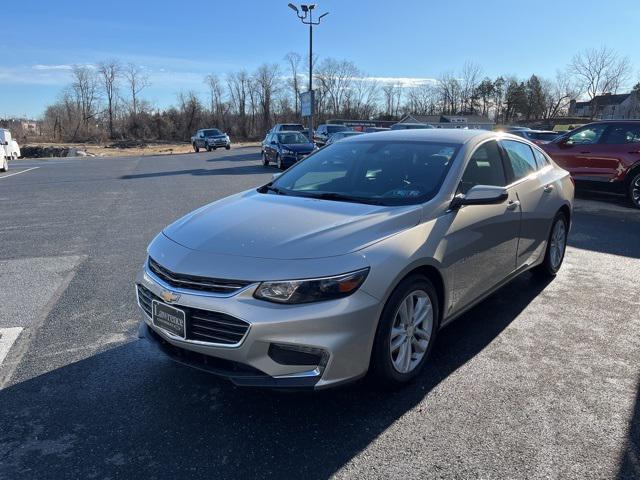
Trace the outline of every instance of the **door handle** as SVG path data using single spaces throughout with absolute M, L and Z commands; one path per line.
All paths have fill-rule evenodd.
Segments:
M 554 190 L 554 186 L 551 184 L 549 184 L 545 186 L 543 190 L 544 190 L 545 193 L 550 193 Z
M 520 203 L 517 199 L 516 201 L 509 201 L 507 207 L 505 207 L 509 210 L 515 210 L 519 205 L 520 207 Z

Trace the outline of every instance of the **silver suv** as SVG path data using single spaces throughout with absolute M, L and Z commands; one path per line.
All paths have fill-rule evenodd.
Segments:
M 381 132 L 350 137 L 313 153 L 268 184 L 204 206 L 167 227 L 148 247 L 148 258 L 137 278 L 137 301 L 144 313 L 140 333 L 177 361 L 227 377 L 238 385 L 325 388 L 358 379 L 368 373 L 382 385 L 397 385 L 410 381 L 426 366 L 440 328 L 526 270 L 553 277 L 562 264 L 571 217 L 574 187 L 568 175 L 534 144 L 513 135 L 473 130 L 431 129 Z

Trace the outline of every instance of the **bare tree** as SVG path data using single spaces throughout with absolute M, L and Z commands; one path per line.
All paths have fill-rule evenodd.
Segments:
M 299 75 L 300 64 L 303 58 L 297 53 L 295 52 L 290 52 L 285 55 L 284 59 L 286 62 L 289 69 L 290 76 L 289 83 L 290 87 L 291 87 L 294 99 L 294 110 L 298 116 L 299 108 L 300 82 Z
M 271 123 L 271 109 L 274 96 L 279 87 L 279 65 L 275 64 L 264 64 L 259 67 L 254 76 L 255 80 L 257 93 L 262 117 L 262 129 L 267 131 Z
M 456 114 L 460 109 L 461 86 L 459 81 L 452 72 L 445 72 L 438 78 L 438 87 L 442 101 L 443 106 L 442 109 L 444 114 Z
M 409 113 L 420 115 L 431 115 L 436 113 L 436 111 L 440 109 L 438 94 L 438 90 L 433 83 L 423 83 L 408 90 L 406 110 L 407 109 Z
M 482 73 L 482 68 L 477 64 L 470 61 L 466 61 L 461 72 L 460 89 L 460 106 L 463 113 L 475 113 L 475 108 L 477 87 L 480 82 Z
M 214 123 L 218 126 L 223 126 L 224 122 L 223 119 L 224 113 L 223 90 L 223 86 L 217 75 L 211 74 L 206 76 L 204 82 L 209 88 L 210 95 L 211 113 Z
M 576 76 L 582 91 L 586 93 L 591 102 L 590 116 L 593 118 L 598 114 L 597 96 L 610 92 L 615 93 L 628 79 L 631 72 L 630 61 L 625 57 L 621 57 L 613 50 L 605 46 L 595 49 L 587 49 L 575 55 L 569 66 L 569 72 Z
M 142 91 L 150 85 L 149 77 L 141 67 L 130 62 L 123 70 L 123 75 L 127 82 L 131 105 L 131 122 L 134 133 L 137 133 L 138 129 L 139 96 Z
M 576 99 L 580 93 L 578 88 L 570 75 L 567 72 L 557 71 L 554 81 L 543 81 L 543 88 L 546 92 L 547 104 L 545 114 L 545 118 L 554 118 L 565 112 L 571 100 Z
M 109 136 L 110 140 L 115 138 L 114 121 L 118 91 L 118 83 L 121 73 L 121 65 L 115 60 L 101 62 L 98 66 L 98 71 L 107 103 L 107 111 Z
M 248 131 L 247 126 L 246 110 L 247 106 L 247 97 L 249 92 L 250 82 L 249 75 L 244 71 L 229 73 L 226 78 L 229 93 L 230 101 L 238 120 L 238 125 L 239 135 L 243 138 L 247 138 Z
M 83 66 L 75 65 L 72 70 L 73 81 L 71 87 L 76 105 L 76 109 L 78 113 L 77 125 L 71 140 L 75 140 L 81 129 L 85 135 L 89 135 L 89 120 L 96 114 L 95 109 L 98 98 L 98 81 L 94 69 L 88 66 Z

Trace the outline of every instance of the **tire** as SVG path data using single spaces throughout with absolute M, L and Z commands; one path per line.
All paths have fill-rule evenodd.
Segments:
M 396 388 L 409 382 L 419 375 L 429 357 L 436 339 L 439 325 L 439 305 L 437 293 L 431 281 L 423 275 L 413 275 L 404 279 L 396 288 L 387 301 L 380 318 L 372 350 L 369 376 L 376 386 L 384 388 Z M 414 309 L 414 315 L 410 326 L 405 327 L 402 313 L 405 302 L 410 302 Z M 425 309 L 424 318 L 418 324 L 421 328 L 416 328 L 415 323 L 423 304 Z
M 276 164 L 278 169 L 280 170 L 284 170 L 284 167 L 281 158 L 279 154 L 276 154 Z
M 206 147 L 206 150 L 209 152 L 211 152 L 211 148 L 208 144 Z
M 230 148 L 230 145 L 226 145 L 225 148 L 226 150 L 230 150 L 231 146 Z
M 212 149 L 213 150 L 215 151 L 217 148 L 216 146 L 213 146 Z
M 9 170 L 9 166 L 7 157 L 5 156 L 3 159 L 2 164 L 0 164 L 0 172 L 6 172 Z
M 199 148 L 197 144 L 195 142 L 191 145 L 193 145 L 193 148 L 196 153 L 200 152 L 199 151 Z
M 262 153 L 262 162 L 265 167 L 269 166 L 269 161 L 264 151 Z
M 542 277 L 551 278 L 555 277 L 561 267 L 564 257 L 566 249 L 566 244 L 568 229 L 567 219 L 564 213 L 558 212 L 554 218 L 551 227 L 543 262 L 539 265 L 533 268 L 532 272 Z M 560 250 L 557 249 L 559 245 Z
M 640 173 L 636 173 L 632 178 L 629 184 L 628 193 L 628 197 L 632 205 L 636 208 L 640 208 Z

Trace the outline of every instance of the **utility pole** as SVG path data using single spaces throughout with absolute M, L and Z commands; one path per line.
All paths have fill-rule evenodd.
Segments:
M 310 140 L 313 141 L 313 124 L 315 101 L 313 90 L 313 26 L 320 24 L 322 18 L 326 16 L 329 12 L 320 15 L 316 21 L 313 22 L 312 13 L 316 6 L 315 4 L 302 4 L 299 9 L 296 5 L 289 3 L 288 5 L 296 14 L 303 24 L 309 25 L 309 79 L 308 94 L 310 97 L 310 111 L 308 125 Z

